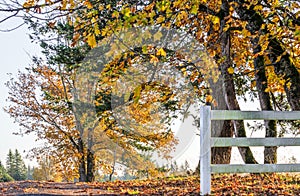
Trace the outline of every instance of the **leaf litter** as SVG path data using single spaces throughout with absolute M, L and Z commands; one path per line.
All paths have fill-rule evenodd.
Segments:
M 20 181 L 0 183 L 0 195 L 32 195 L 36 196 L 47 195 L 89 195 L 87 196 L 96 195 L 179 195 L 200 195 L 200 180 L 199 176 L 189 176 L 183 177 L 179 176 L 177 177 L 168 177 L 155 179 L 133 180 L 124 181 L 102 182 L 84 183 L 56 182 L 34 181 Z M 294 174 L 218 174 L 212 175 L 211 186 L 211 195 L 221 196 L 242 195 L 262 195 L 266 196 L 285 195 L 300 195 L 300 173 Z

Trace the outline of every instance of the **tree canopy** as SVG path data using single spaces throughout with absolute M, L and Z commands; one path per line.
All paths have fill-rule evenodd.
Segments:
M 10 93 L 11 106 L 7 108 L 7 112 L 26 128 L 25 133 L 36 132 L 41 139 L 46 139 L 51 148 L 51 152 L 59 154 L 66 166 L 78 168 L 81 181 L 92 181 L 96 160 L 102 162 L 101 158 L 108 153 L 111 161 L 115 163 L 117 156 L 124 162 L 135 156 L 135 161 L 142 162 L 141 152 L 160 148 L 164 154 L 173 149 L 177 139 L 169 128 L 170 120 L 180 113 L 184 113 L 191 103 L 213 103 L 214 107 L 232 110 L 239 110 L 238 97 L 248 101 L 259 99 L 261 110 L 300 110 L 299 40 L 300 36 L 300 2 L 291 0 L 286 1 L 274 0 L 253 1 L 247 0 L 196 0 L 123 1 L 71 0 L 46 1 L 28 0 L 20 7 L 7 6 L 0 11 L 11 11 L 13 16 L 24 10 L 24 18 L 32 30 L 31 38 L 40 43 L 46 58 L 42 60 L 38 58 L 34 59 L 35 66 L 29 68 L 27 73 L 20 73 L 17 81 L 13 79 L 7 83 Z M 243 121 L 223 122 L 215 134 L 219 136 L 228 136 L 245 137 L 246 133 Z M 154 79 L 158 69 L 168 75 L 182 74 L 188 82 L 181 84 L 178 79 L 167 84 L 158 83 Z M 187 54 L 182 51 L 179 46 L 193 48 L 191 39 L 185 39 L 188 35 L 197 41 L 204 56 L 199 64 L 191 53 Z M 265 121 L 266 137 L 275 137 L 279 135 L 276 121 Z M 228 162 L 230 158 L 230 149 L 224 148 L 215 152 L 214 162 Z M 265 163 L 277 162 L 276 147 L 267 147 L 265 151 Z M 249 148 L 238 148 L 245 163 L 257 163 Z M 168 42 L 168 36 L 177 32 L 186 32 L 177 40 L 171 40 L 177 47 L 173 48 L 166 44 L 157 44 Z M 299 133 L 299 123 L 293 122 L 288 125 Z M 188 84 L 193 90 L 193 94 L 182 93 Z M 182 89 L 181 93 L 171 89 L 169 84 L 177 84 L 176 89 Z M 170 66 L 176 70 L 168 73 L 164 67 Z M 114 149 L 123 148 L 122 153 L 118 154 Z M 148 76 L 136 75 L 137 70 Z M 133 49 L 129 43 L 139 43 Z M 90 74 L 79 77 L 81 73 Z M 160 106 L 164 106 L 164 110 L 159 110 Z M 133 88 L 125 88 L 127 84 Z M 41 95 L 35 92 L 41 90 Z M 189 98 L 195 101 L 185 101 Z M 136 163 L 132 159 L 130 164 Z

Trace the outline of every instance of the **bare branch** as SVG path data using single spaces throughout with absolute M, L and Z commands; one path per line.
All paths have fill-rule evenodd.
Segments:
M 15 30 L 19 28 L 25 24 L 24 22 L 19 25 L 10 29 L 8 29 L 4 30 L 0 29 L 0 32 L 10 32 Z

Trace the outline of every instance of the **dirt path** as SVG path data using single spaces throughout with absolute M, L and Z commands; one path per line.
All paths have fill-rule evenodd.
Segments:
M 85 195 L 89 196 L 102 195 L 164 195 L 199 195 L 200 187 L 199 176 L 192 176 L 188 177 L 172 177 L 160 179 L 146 180 L 119 181 L 109 182 L 81 183 L 63 183 L 49 182 L 27 181 L 0 183 L 0 195 L 11 195 L 42 196 L 65 195 Z M 296 195 L 300 195 L 300 174 L 254 174 L 238 175 L 235 174 L 231 175 L 212 175 L 212 194 L 215 195 L 265 195 L 269 196 L 282 195 L 288 195 L 292 196 Z

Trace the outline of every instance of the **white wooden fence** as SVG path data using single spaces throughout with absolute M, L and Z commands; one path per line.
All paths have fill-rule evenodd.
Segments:
M 200 182 L 200 195 L 210 194 L 211 184 L 211 173 L 253 173 L 276 172 L 300 172 L 300 164 L 219 164 L 211 165 L 211 147 L 247 146 L 300 146 L 300 138 L 229 138 L 215 137 L 211 138 L 211 120 L 300 120 L 300 111 L 285 112 L 271 111 L 240 111 L 218 110 L 211 110 L 211 106 L 202 106 L 200 110 Z

